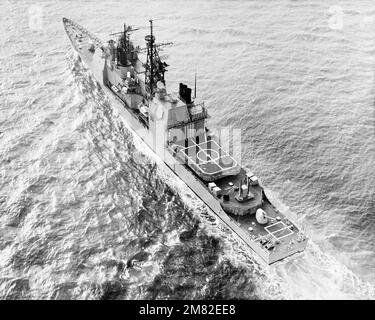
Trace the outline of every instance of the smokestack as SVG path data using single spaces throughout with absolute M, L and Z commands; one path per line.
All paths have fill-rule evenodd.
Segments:
M 186 86 L 186 91 L 185 91 L 186 93 L 185 98 L 185 102 L 188 104 L 192 103 L 191 102 L 191 97 L 192 89 L 187 87 Z
M 191 102 L 191 95 L 192 89 L 187 87 L 188 86 L 180 82 L 179 87 L 179 92 L 180 98 L 188 104 L 192 103 Z
M 181 83 L 179 85 L 179 94 L 181 98 L 185 100 L 186 89 L 187 87 L 185 84 Z

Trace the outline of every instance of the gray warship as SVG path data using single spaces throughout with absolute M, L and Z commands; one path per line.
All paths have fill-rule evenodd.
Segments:
M 304 233 L 269 201 L 259 180 L 250 170 L 243 168 L 233 156 L 221 146 L 220 140 L 206 125 L 208 114 L 204 103 L 196 103 L 196 81 L 194 91 L 185 84 L 180 83 L 177 93 L 167 93 L 165 78 L 168 64 L 160 58 L 160 49 L 169 43 L 156 43 L 152 20 L 150 20 L 150 32 L 145 37 L 145 47 L 135 46 L 129 37 L 136 29 L 125 24 L 121 32 L 111 34 L 112 38 L 105 43 L 83 27 L 69 19 L 63 17 L 63 25 L 73 47 L 83 62 L 90 70 L 108 97 L 122 102 L 115 104 L 120 117 L 211 210 L 221 223 L 228 227 L 237 235 L 239 240 L 264 262 L 270 264 L 305 250 L 308 239 Z M 139 58 L 141 54 L 147 56 L 144 62 Z

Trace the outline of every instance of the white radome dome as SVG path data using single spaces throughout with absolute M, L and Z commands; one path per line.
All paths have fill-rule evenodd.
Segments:
M 268 219 L 264 210 L 259 208 L 258 210 L 257 208 L 256 215 L 256 219 L 258 223 L 264 225 L 262 224 L 266 224 L 268 223 Z

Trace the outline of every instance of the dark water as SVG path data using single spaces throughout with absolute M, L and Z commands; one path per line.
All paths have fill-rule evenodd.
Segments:
M 307 298 L 373 299 L 375 279 L 375 184 L 374 55 L 375 8 L 370 1 L 342 2 L 343 26 L 332 27 L 330 9 L 335 2 L 317 1 L 191 1 L 188 6 L 183 1 L 121 1 L 99 2 L 41 1 L 37 6 L 31 1 L 5 1 L 0 4 L 2 29 L 0 59 L 0 170 L 0 297 L 6 299 L 28 298 L 59 299 L 220 298 L 270 299 Z M 120 120 L 90 74 L 70 48 L 60 20 L 64 15 L 85 26 L 104 40 L 125 21 L 138 26 L 146 26 L 150 16 L 155 19 L 157 37 L 161 41 L 173 41 L 174 45 L 162 53 L 169 56 L 168 88 L 173 91 L 180 81 L 193 82 L 194 70 L 198 69 L 198 97 L 205 101 L 211 115 L 210 127 L 242 129 L 242 163 L 258 175 L 279 208 L 304 227 L 312 240 L 305 253 L 269 267 L 260 266 L 209 213 L 204 205 L 150 153 Z M 133 36 L 140 44 L 146 31 L 142 29 Z

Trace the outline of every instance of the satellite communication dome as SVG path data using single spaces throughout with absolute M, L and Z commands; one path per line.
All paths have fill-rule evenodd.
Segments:
M 256 219 L 259 224 L 266 224 L 268 223 L 268 219 L 266 215 L 265 211 L 259 208 L 258 210 L 257 208 L 256 215 Z

